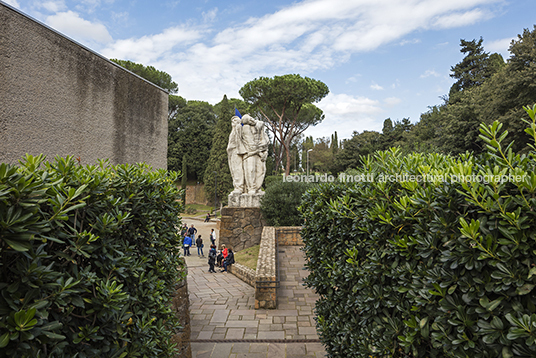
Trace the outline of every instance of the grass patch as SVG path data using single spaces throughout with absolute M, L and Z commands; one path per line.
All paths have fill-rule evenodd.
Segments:
M 205 205 L 201 204 L 188 204 L 187 203 L 186 208 L 192 208 L 198 211 L 202 211 L 207 212 L 212 210 L 212 207 L 210 206 Z
M 260 248 L 260 245 L 256 245 L 251 247 L 234 253 L 235 261 L 245 266 L 250 268 L 255 271 L 257 266 L 258 257 Z

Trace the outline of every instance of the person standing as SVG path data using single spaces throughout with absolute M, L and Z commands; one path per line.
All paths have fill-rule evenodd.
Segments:
M 203 236 L 199 235 L 196 241 L 196 245 L 198 253 L 198 257 L 204 257 L 203 250 L 203 242 L 202 237 Z
M 217 254 L 215 245 L 211 245 L 208 255 L 209 273 L 215 273 L 214 267 L 215 265 Z
M 211 245 L 217 245 L 215 244 L 216 240 L 216 234 L 214 229 L 211 229 L 210 237 Z
M 196 233 L 197 233 L 197 229 L 195 228 L 193 224 L 191 224 L 191 226 L 188 230 L 188 234 L 191 239 L 192 243 L 194 242 Z
M 183 244 L 184 252 L 184 256 L 190 256 L 190 249 L 189 251 L 191 244 L 192 246 L 192 238 L 187 235 L 184 236 Z
M 183 236 L 187 233 L 188 229 L 188 228 L 187 224 L 186 225 L 185 223 L 181 229 L 181 236 L 185 237 Z

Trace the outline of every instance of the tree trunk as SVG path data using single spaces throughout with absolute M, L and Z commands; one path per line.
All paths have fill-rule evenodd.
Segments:
M 290 167 L 291 163 L 290 154 L 290 144 L 287 146 L 285 146 L 286 158 L 287 159 L 285 171 L 285 175 L 288 176 L 290 173 Z

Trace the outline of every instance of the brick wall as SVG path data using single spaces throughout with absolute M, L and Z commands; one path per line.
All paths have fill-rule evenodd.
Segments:
M 301 231 L 302 227 L 275 227 L 276 233 L 277 242 L 279 246 L 303 246 L 303 241 L 301 237 Z

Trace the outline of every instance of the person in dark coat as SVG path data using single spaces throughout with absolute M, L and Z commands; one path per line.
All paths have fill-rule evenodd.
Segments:
M 196 245 L 199 257 L 204 257 L 203 250 L 203 241 L 201 236 L 200 234 L 196 240 Z
M 211 245 L 208 255 L 209 272 L 211 273 L 215 273 L 214 267 L 215 265 L 217 254 L 215 245 Z
M 223 263 L 223 265 L 224 269 L 220 271 L 222 272 L 228 272 L 227 269 L 227 267 L 235 263 L 233 250 L 230 247 L 228 250 L 228 254 Z

